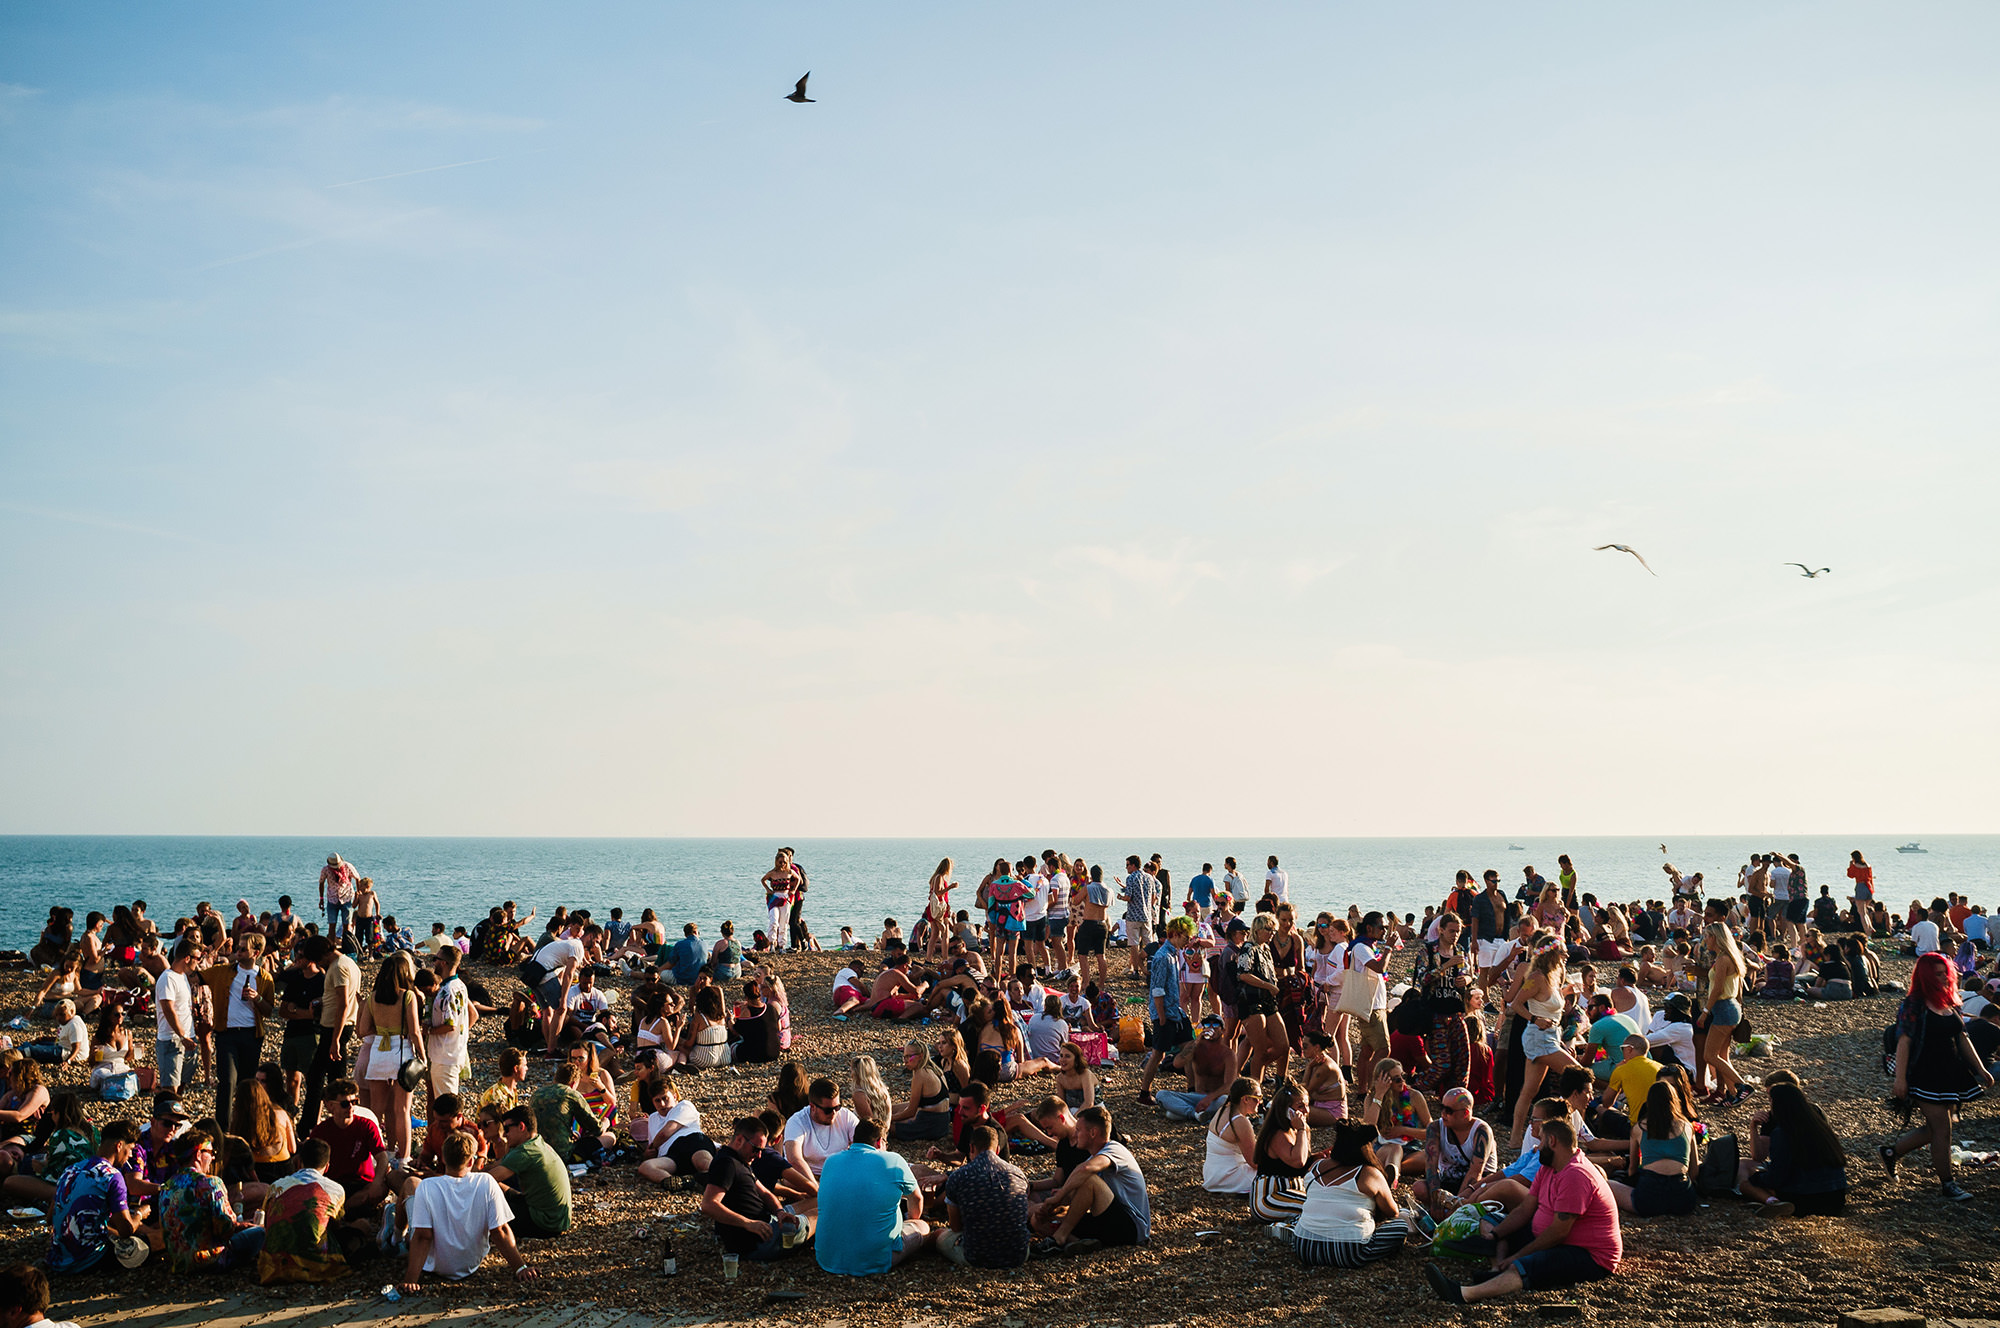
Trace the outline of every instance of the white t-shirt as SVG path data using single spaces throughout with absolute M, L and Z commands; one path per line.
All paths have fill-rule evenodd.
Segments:
M 1049 879 L 1038 871 L 1029 880 L 1030 889 L 1023 901 L 1023 921 L 1045 920 L 1047 910 Z
M 545 969 L 552 974 L 559 971 L 566 959 L 572 958 L 581 964 L 586 954 L 582 942 L 573 938 L 559 938 L 549 942 L 536 952 L 534 959 Z
M 822 1124 L 812 1119 L 812 1108 L 809 1104 L 787 1120 L 784 1136 L 785 1143 L 800 1139 L 804 1159 L 812 1173 L 817 1176 L 821 1173 L 827 1156 L 845 1151 L 851 1144 L 859 1119 L 851 1110 L 843 1106 L 836 1110 L 831 1124 Z
M 421 1179 L 411 1199 L 408 1214 L 411 1229 L 426 1228 L 432 1230 L 434 1243 L 423 1270 L 460 1280 L 477 1270 L 490 1251 L 491 1232 L 510 1220 L 510 1212 L 499 1183 L 491 1174 L 475 1170 L 462 1177 L 442 1175 Z
M 1769 872 L 1769 882 L 1773 898 L 1781 902 L 1787 901 L 1789 894 L 1789 884 L 1792 874 L 1791 869 L 1773 864 Z
M 426 1046 L 432 1062 L 441 1066 L 470 1064 L 466 1049 L 471 1019 L 471 1008 L 465 983 L 454 974 L 438 989 L 431 1002 L 430 1025 L 426 1033 Z
M 1289 902 L 1288 891 L 1288 874 L 1281 868 L 1272 868 L 1267 871 L 1266 880 L 1266 893 L 1272 895 L 1280 902 Z
M 1376 951 L 1363 940 L 1350 943 L 1343 961 L 1343 972 L 1364 968 L 1376 958 Z M 1375 982 L 1371 1011 L 1387 1011 L 1387 982 L 1383 975 L 1371 973 L 1366 975 L 1366 979 Z
M 1685 1067 L 1695 1065 L 1694 1032 L 1691 1024 L 1667 1020 L 1666 1014 L 1662 1011 L 1654 1014 L 1646 1033 L 1648 1044 L 1652 1047 L 1666 1046 L 1672 1049 Z
M 1226 873 L 1223 879 L 1223 886 L 1235 900 L 1241 902 L 1247 902 L 1247 890 L 1242 876 L 1234 870 Z
M 611 1002 L 603 991 L 594 989 L 587 991 L 581 987 L 575 987 L 571 993 L 568 1007 L 572 1010 L 588 1010 L 592 1015 L 601 1013 L 609 1009 Z
M 228 991 L 228 1006 L 225 1027 L 233 1029 L 255 1028 L 257 1023 L 254 1002 L 259 977 L 255 970 L 245 971 L 239 966 L 232 970 Z M 247 983 L 252 998 L 248 1000 L 243 997 Z
M 59 1028 L 56 1037 L 66 1059 L 74 1055 L 76 1047 L 81 1046 L 83 1056 L 87 1058 L 89 1054 L 90 1038 L 87 1023 L 79 1016 L 74 1016 Z
M 1939 932 L 1937 924 L 1928 918 L 1924 918 L 1909 928 L 1916 955 L 1921 955 L 1940 951 Z
M 1330 946 L 1327 952 L 1319 957 L 1314 967 L 1313 978 L 1315 984 L 1335 989 L 1341 986 L 1347 944 L 1335 941 Z
M 701 1117 L 694 1103 L 686 1099 L 680 1099 L 665 1113 L 654 1112 L 647 1120 L 648 1140 L 656 1145 L 673 1134 L 685 1132 L 699 1133 L 702 1129 Z
M 859 990 L 864 990 L 860 985 L 855 969 L 848 965 L 840 969 L 833 978 L 831 990 L 837 994 L 840 988 L 844 986 L 853 986 Z
M 1067 874 L 1059 870 L 1049 879 L 1047 911 L 1050 916 L 1067 916 L 1069 911 L 1069 897 L 1071 884 Z
M 169 968 L 162 971 L 155 984 L 154 995 L 156 1010 L 157 1038 L 162 1042 L 177 1035 L 177 1031 L 165 1008 L 171 1002 L 177 1004 L 182 1014 L 182 1023 L 193 1033 L 192 995 L 191 988 L 185 975 Z

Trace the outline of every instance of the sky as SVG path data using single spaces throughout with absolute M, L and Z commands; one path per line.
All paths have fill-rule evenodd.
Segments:
M 1579 5 L 184 5 L 123 10 L 24 2 L 0 8 L 0 833 L 716 835 L 1934 833 L 2000 831 L 2000 541 L 1995 538 L 2000 341 L 1998 9 L 1978 4 Z M 813 105 L 782 100 L 808 68 Z

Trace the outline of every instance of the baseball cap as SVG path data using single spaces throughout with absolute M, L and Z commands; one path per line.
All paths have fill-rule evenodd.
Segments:
M 1248 931 L 1248 925 L 1240 918 L 1233 918 L 1225 929 L 1225 934 L 1232 935 L 1240 931 Z

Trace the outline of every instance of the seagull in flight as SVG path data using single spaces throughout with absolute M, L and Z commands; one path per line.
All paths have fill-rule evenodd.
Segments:
M 1662 844 L 1658 846 L 1663 855 L 1667 854 L 1668 850 L 1666 844 Z
M 1624 544 L 1613 543 L 1602 546 L 1596 546 L 1596 551 L 1614 550 L 1631 555 L 1652 575 L 1657 575 L 1639 552 Z
M 797 103 L 812 103 L 817 100 L 805 95 L 810 72 L 805 75 L 798 80 L 793 92 L 787 95 L 784 99 Z
M 1824 567 L 1814 570 L 1801 563 L 1789 562 L 1781 565 L 1798 567 L 1806 578 L 1815 578 L 1822 573 L 1830 573 L 1830 568 Z

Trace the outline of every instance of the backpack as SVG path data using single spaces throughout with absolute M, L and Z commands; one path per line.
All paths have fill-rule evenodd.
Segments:
M 1736 1193 L 1740 1156 L 1737 1136 L 1733 1132 L 1711 1136 L 1706 1139 L 1694 1180 L 1695 1187 L 1707 1199 Z

